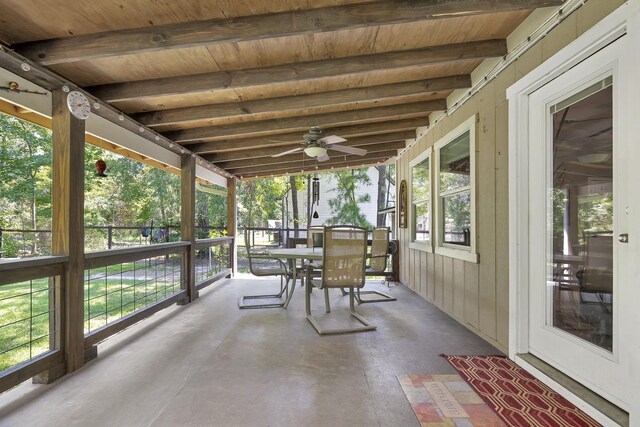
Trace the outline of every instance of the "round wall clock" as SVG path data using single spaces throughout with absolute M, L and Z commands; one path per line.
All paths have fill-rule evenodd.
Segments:
M 89 116 L 91 112 L 91 108 L 90 103 L 88 99 L 85 95 L 80 92 L 76 91 L 70 91 L 67 97 L 67 104 L 70 111 L 75 117 L 82 120 L 86 120 Z

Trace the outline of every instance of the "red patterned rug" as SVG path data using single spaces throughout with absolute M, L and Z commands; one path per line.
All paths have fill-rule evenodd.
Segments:
M 529 426 L 541 426 L 556 427 L 561 426 L 582 427 L 601 426 L 599 424 L 568 401 L 506 357 L 500 356 L 463 356 L 442 355 L 458 372 L 507 425 L 520 427 Z

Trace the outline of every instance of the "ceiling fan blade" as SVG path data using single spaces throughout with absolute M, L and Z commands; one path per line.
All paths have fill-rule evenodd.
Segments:
M 325 154 L 316 158 L 318 162 L 322 162 L 326 161 L 330 159 L 329 155 L 325 153 Z
M 300 151 L 303 150 L 303 147 L 299 147 L 279 153 L 271 156 L 272 157 L 278 157 L 283 156 L 288 154 L 292 154 Z
M 331 135 L 319 139 L 318 142 L 327 145 L 334 144 L 347 141 L 346 139 L 335 135 Z
M 367 154 L 367 150 L 359 148 L 347 146 L 335 145 L 331 145 L 333 146 L 328 146 L 327 149 L 328 149 L 341 152 L 350 154 L 363 156 Z

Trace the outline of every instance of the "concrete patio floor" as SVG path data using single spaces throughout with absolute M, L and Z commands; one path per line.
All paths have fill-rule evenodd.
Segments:
M 237 303 L 240 295 L 270 291 L 277 288 L 277 281 L 241 277 L 216 283 L 201 292 L 199 300 L 188 306 L 169 308 L 101 344 L 97 358 L 80 370 L 49 385 L 24 384 L 0 396 L 0 425 L 5 426 L 179 426 L 420 426 L 397 380 L 396 375 L 455 373 L 439 354 L 499 354 L 497 350 L 404 286 L 392 287 L 389 292 L 399 301 L 361 305 L 357 310 L 378 327 L 378 331 L 334 336 L 319 336 L 305 318 L 303 289 L 298 287 L 289 309 L 238 310 Z M 333 315 L 347 319 L 348 298 L 333 290 L 331 296 Z M 323 314 L 323 296 L 316 290 L 312 300 L 314 313 Z

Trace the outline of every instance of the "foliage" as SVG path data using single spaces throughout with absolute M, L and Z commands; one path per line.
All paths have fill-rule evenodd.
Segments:
M 7 228 L 50 228 L 51 208 L 51 134 L 47 129 L 4 114 L 0 113 L 0 185 L 0 227 Z
M 613 216 L 613 194 L 609 192 L 596 192 L 589 194 L 583 194 L 578 196 L 578 220 L 576 230 L 578 234 L 576 242 L 570 242 L 570 244 L 585 246 L 589 236 L 600 234 L 608 234 L 612 233 L 614 221 Z M 554 251 L 562 253 L 564 241 L 565 211 L 569 208 L 568 203 L 569 199 L 568 192 L 572 190 L 570 186 L 568 189 L 558 188 L 553 188 L 553 231 Z M 578 191 L 577 187 L 573 187 L 573 191 Z
M 268 219 L 283 219 L 283 204 L 290 189 L 289 177 L 275 177 L 277 178 L 243 181 L 238 184 L 238 221 L 239 227 L 268 227 Z M 303 177 L 296 177 L 296 185 L 299 192 L 306 187 Z
M 86 145 L 87 166 L 85 170 L 85 225 L 138 226 L 148 224 L 153 220 L 155 226 L 176 225 L 180 223 L 180 177 L 90 145 Z M 93 166 L 98 159 L 102 159 L 108 164 L 107 177 L 99 177 L 95 175 Z
M 227 198 L 219 195 L 210 194 L 202 191 L 196 191 L 196 218 L 197 234 L 196 239 L 218 237 L 226 235 L 226 230 L 206 230 L 210 227 L 217 227 L 221 228 L 226 226 L 227 212 Z
M 180 225 L 180 177 L 161 169 L 146 165 L 91 145 L 85 144 L 85 226 L 143 227 L 153 224 L 154 228 Z M 47 230 L 51 229 L 52 138 L 49 130 L 17 118 L 0 113 L 0 227 L 7 229 Z M 21 250 L 31 255 L 45 255 L 50 253 L 50 232 L 44 239 L 41 233 L 26 232 L 22 233 L 4 232 L 2 236 L 2 249 L 5 257 L 21 256 Z M 197 193 L 198 226 L 223 226 L 226 222 L 226 197 Z M 86 250 L 106 249 L 106 230 L 86 229 Z M 94 165 L 100 158 L 107 163 L 106 177 L 96 177 Z M 127 239 L 128 244 L 140 244 L 141 240 L 138 232 L 131 230 Z
M 369 177 L 366 169 L 353 169 L 351 170 L 339 171 L 334 174 L 337 181 L 337 187 L 334 191 L 336 195 L 333 199 L 329 200 L 329 205 L 332 211 L 332 216 L 327 219 L 327 224 L 331 225 L 338 224 L 344 224 L 355 225 L 370 228 L 374 228 L 367 220 L 365 216 L 360 210 L 359 204 L 365 203 L 370 201 L 370 194 L 356 196 L 356 188 L 360 186 L 370 185 L 371 181 Z

